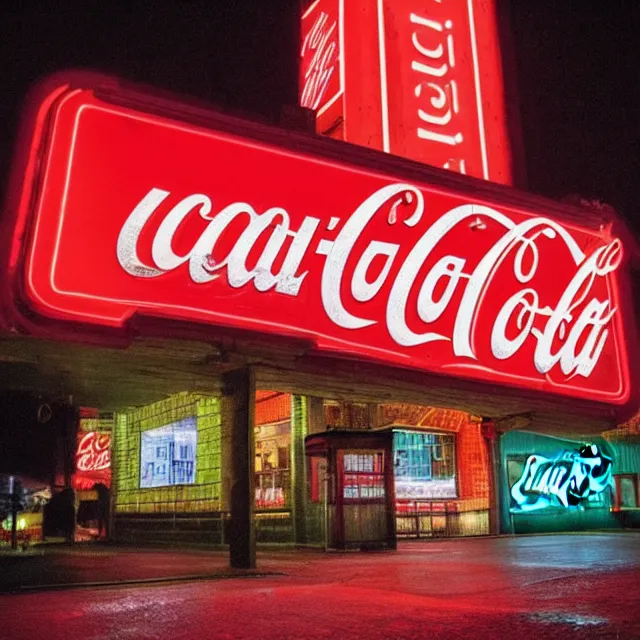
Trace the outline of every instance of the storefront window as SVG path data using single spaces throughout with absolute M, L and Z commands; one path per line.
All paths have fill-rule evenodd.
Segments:
M 384 483 L 384 451 L 373 451 L 371 452 L 344 453 L 343 458 L 344 488 L 343 496 L 345 500 L 379 499 L 385 496 Z
M 631 475 L 627 476 L 620 476 L 616 477 L 619 499 L 619 507 L 624 508 L 637 508 L 638 504 L 637 497 L 637 485 L 638 483 L 636 475 Z
M 147 488 L 186 484 L 193 484 L 195 480 L 195 458 L 197 442 L 197 422 L 194 416 L 157 428 L 148 430 L 142 433 L 140 467 L 141 472 L 140 483 L 140 488 Z
M 394 434 L 394 468 L 396 495 L 397 499 L 444 498 L 457 498 L 455 475 L 455 436 L 451 435 L 419 432 L 398 429 Z
M 255 430 L 255 445 L 256 449 L 255 468 L 255 506 L 259 509 L 265 509 L 282 508 L 288 506 L 290 479 L 291 424 L 289 419 L 273 424 L 265 424 L 257 426 Z

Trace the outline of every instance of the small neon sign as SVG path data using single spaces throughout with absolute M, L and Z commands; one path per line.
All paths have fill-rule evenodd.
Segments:
M 518 506 L 511 508 L 512 513 L 538 510 L 553 506 L 566 508 L 579 506 L 587 499 L 604 491 L 608 486 L 612 486 L 612 459 L 602 453 L 595 444 L 582 446 L 579 451 L 563 451 L 554 460 L 536 454 L 529 457 L 521 477 L 511 488 L 511 495 Z
M 109 469 L 111 465 L 111 437 L 109 433 L 87 432 L 80 437 L 76 454 L 76 467 L 79 472 L 90 472 L 101 471 Z

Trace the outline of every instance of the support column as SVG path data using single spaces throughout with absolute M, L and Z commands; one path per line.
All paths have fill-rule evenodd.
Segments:
M 64 490 L 67 496 L 65 530 L 65 538 L 67 543 L 75 543 L 78 505 L 77 494 L 72 485 L 72 479 L 75 468 L 75 454 L 77 446 L 77 437 L 79 426 L 79 413 L 77 408 L 73 403 L 73 397 L 69 395 L 67 404 L 61 406 L 62 422 L 63 471 L 64 475 Z
M 291 502 L 294 537 L 294 543 L 307 543 L 307 515 L 306 511 L 307 501 L 307 486 L 306 459 L 304 439 L 307 434 L 308 418 L 308 402 L 306 396 L 292 395 L 291 400 L 291 478 Z
M 496 492 L 496 496 L 498 507 L 496 515 L 498 526 L 497 533 L 515 533 L 513 523 L 513 517 L 510 511 L 511 498 L 506 469 L 506 463 L 503 458 L 503 438 L 506 432 L 502 431 L 497 427 L 494 443 L 494 451 Z
M 494 535 L 500 533 L 500 512 L 501 508 L 500 499 L 500 454 L 498 448 L 498 438 L 494 422 L 491 419 L 483 418 L 482 431 L 486 446 L 488 457 L 489 502 L 490 509 L 489 526 L 489 534 Z
M 109 498 L 107 528 L 107 541 L 114 541 L 116 538 L 116 531 L 115 527 L 116 519 L 117 500 L 121 487 L 120 464 L 121 466 L 120 451 L 120 437 L 124 436 L 125 441 L 127 436 L 127 419 L 126 414 L 113 413 L 113 418 L 111 436 L 111 487 L 109 493 Z
M 231 462 L 229 548 L 230 554 L 230 566 L 234 568 L 256 568 L 256 553 L 255 530 L 253 517 L 254 505 L 254 460 L 255 454 L 254 433 L 255 383 L 254 371 L 248 367 L 225 373 L 223 377 L 224 398 L 223 419 L 229 421 L 231 436 Z
M 12 550 L 17 550 L 17 523 L 19 508 L 18 481 L 13 477 L 11 477 L 11 491 L 10 495 L 11 505 L 11 546 Z

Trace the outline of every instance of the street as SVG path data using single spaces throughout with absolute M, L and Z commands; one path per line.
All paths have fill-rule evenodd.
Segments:
M 640 579 L 640 535 L 633 533 L 531 536 L 401 543 L 398 552 L 323 553 L 308 551 L 259 552 L 259 569 L 272 575 L 137 585 L 48 590 L 0 596 L 0 638 L 13 640 L 124 639 L 289 638 L 311 639 L 508 638 L 640 638 L 640 623 L 638 586 Z M 146 552 L 113 554 L 108 564 L 144 562 Z M 194 573 L 198 553 L 165 551 L 170 557 L 185 558 L 185 575 Z M 204 568 L 206 554 L 200 554 Z

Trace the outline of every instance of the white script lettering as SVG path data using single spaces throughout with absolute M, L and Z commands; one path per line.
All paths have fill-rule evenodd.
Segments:
M 477 319 L 481 313 L 493 315 L 490 334 L 484 337 L 496 359 L 506 361 L 530 341 L 534 341 L 533 366 L 542 376 L 558 365 L 563 375 L 589 377 L 599 360 L 610 333 L 610 324 L 616 312 L 605 286 L 598 287 L 604 299 L 597 298 L 594 288 L 619 267 L 623 251 L 617 238 L 586 255 L 568 230 L 549 218 L 538 216 L 517 223 L 501 211 L 479 204 L 462 204 L 437 217 L 421 234 L 415 231 L 428 209 L 422 190 L 403 183 L 384 186 L 365 199 L 343 223 L 334 240 L 316 238 L 322 219 L 306 216 L 295 232 L 288 211 L 274 206 L 259 214 L 249 203 L 235 201 L 214 214 L 212 201 L 206 194 L 191 194 L 169 207 L 170 192 L 153 187 L 135 207 L 123 225 L 117 241 L 117 258 L 124 271 L 137 278 L 157 278 L 188 263 L 188 275 L 195 284 L 211 283 L 225 273 L 228 286 L 237 289 L 252 285 L 259 292 L 272 291 L 292 297 L 298 296 L 315 256 L 324 256 L 319 295 L 325 313 L 335 326 L 356 331 L 383 322 L 390 337 L 400 347 L 412 347 L 438 341 L 450 341 L 453 356 L 476 360 Z M 554 297 L 533 285 L 544 251 L 563 251 L 573 268 Z M 473 265 L 458 242 L 450 240 L 450 234 L 488 228 L 489 224 L 497 236 Z M 494 310 L 482 306 L 496 274 L 509 268 L 516 290 Z M 386 222 L 390 229 L 400 224 L 413 229 L 410 246 L 370 238 L 372 225 Z M 204 227 L 188 251 L 175 252 L 175 237 L 184 224 L 199 223 Z M 140 235 L 153 219 L 159 224 L 151 242 L 151 262 L 142 261 L 139 251 Z M 453 304 L 457 304 L 451 330 L 432 327 Z M 384 300 L 385 314 L 365 313 L 368 304 L 377 299 Z M 333 230 L 341 220 L 333 216 L 326 229 Z M 228 230 L 234 223 L 236 239 L 230 244 Z M 416 331 L 419 321 L 427 327 L 427 331 Z M 373 263 L 383 264 L 372 277 Z M 347 291 L 355 302 L 344 299 Z M 225 235 L 226 249 L 219 244 Z

